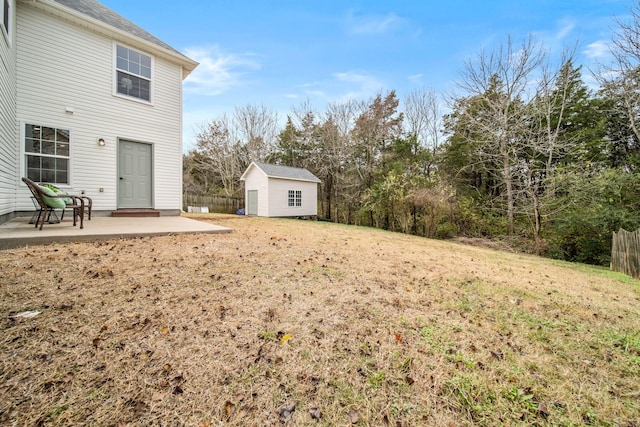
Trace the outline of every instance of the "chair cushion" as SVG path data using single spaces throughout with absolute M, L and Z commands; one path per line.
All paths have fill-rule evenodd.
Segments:
M 56 195 L 67 195 L 69 194 L 65 191 L 60 189 L 50 184 L 44 184 L 43 186 L 48 188 L 53 191 Z M 68 197 L 63 199 L 66 205 L 71 205 L 74 203 L 72 198 Z
M 42 198 L 45 203 L 50 207 L 56 209 L 65 209 L 66 205 L 64 198 L 56 198 L 55 196 L 57 195 L 54 191 L 47 187 L 43 186 L 39 186 L 43 194 Z

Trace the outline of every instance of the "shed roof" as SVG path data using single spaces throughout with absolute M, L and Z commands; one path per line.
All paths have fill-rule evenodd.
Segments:
M 270 164 L 254 161 L 247 169 L 240 179 L 245 179 L 245 177 L 252 167 L 256 167 L 263 171 L 269 178 L 273 178 L 288 179 L 305 181 L 316 182 L 318 183 L 322 181 L 306 169 L 281 165 Z
M 76 16 L 81 17 L 85 20 L 89 21 L 98 22 L 121 32 L 134 39 L 137 39 L 152 45 L 181 62 L 184 68 L 189 72 L 194 69 L 199 64 L 142 28 L 95 0 L 37 0 L 33 4 L 60 10 L 60 6 L 74 12 Z M 59 14 L 68 19 L 73 19 L 68 12 Z

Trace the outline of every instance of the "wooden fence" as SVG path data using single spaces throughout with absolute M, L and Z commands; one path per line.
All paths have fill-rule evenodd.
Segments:
M 208 212 L 223 213 L 236 213 L 237 210 L 244 207 L 244 198 L 235 198 L 219 196 L 185 194 L 183 196 L 183 210 L 187 212 L 189 206 L 202 207 L 208 207 Z
M 611 270 L 624 273 L 635 278 L 640 278 L 640 230 L 633 232 L 629 232 L 621 228 L 617 233 L 613 232 L 611 263 Z

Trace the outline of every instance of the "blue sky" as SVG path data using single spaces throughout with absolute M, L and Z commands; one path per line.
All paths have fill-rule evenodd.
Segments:
M 564 46 L 577 44 L 577 62 L 588 67 L 604 55 L 615 25 L 613 17 L 624 19 L 633 0 L 415 0 L 411 1 L 289 0 L 228 0 L 224 2 L 208 0 L 185 0 L 178 2 L 159 2 L 155 0 L 101 0 L 101 2 L 201 64 L 184 82 L 184 151 L 195 146 L 195 133 L 198 126 L 225 113 L 232 114 L 236 106 L 263 105 L 278 112 L 282 117 L 307 100 L 321 112 L 328 103 L 352 98 L 367 100 L 377 93 L 395 89 L 400 99 L 414 89 L 428 88 L 440 93 L 450 89 L 468 59 L 505 41 L 509 35 L 517 42 L 533 34 L 552 55 L 558 55 Z

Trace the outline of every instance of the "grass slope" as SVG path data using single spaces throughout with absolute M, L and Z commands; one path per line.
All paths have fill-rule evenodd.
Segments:
M 315 426 L 606 425 L 637 426 L 640 419 L 640 288 L 637 282 L 606 270 L 551 261 L 534 257 L 381 231 L 319 222 L 206 215 L 197 217 L 234 228 L 233 234 L 176 236 L 30 247 L 0 251 L 0 329 L 0 425 L 123 425 L 262 426 L 278 425 Z M 42 312 L 34 318 L 20 318 L 15 315 L 29 310 Z

